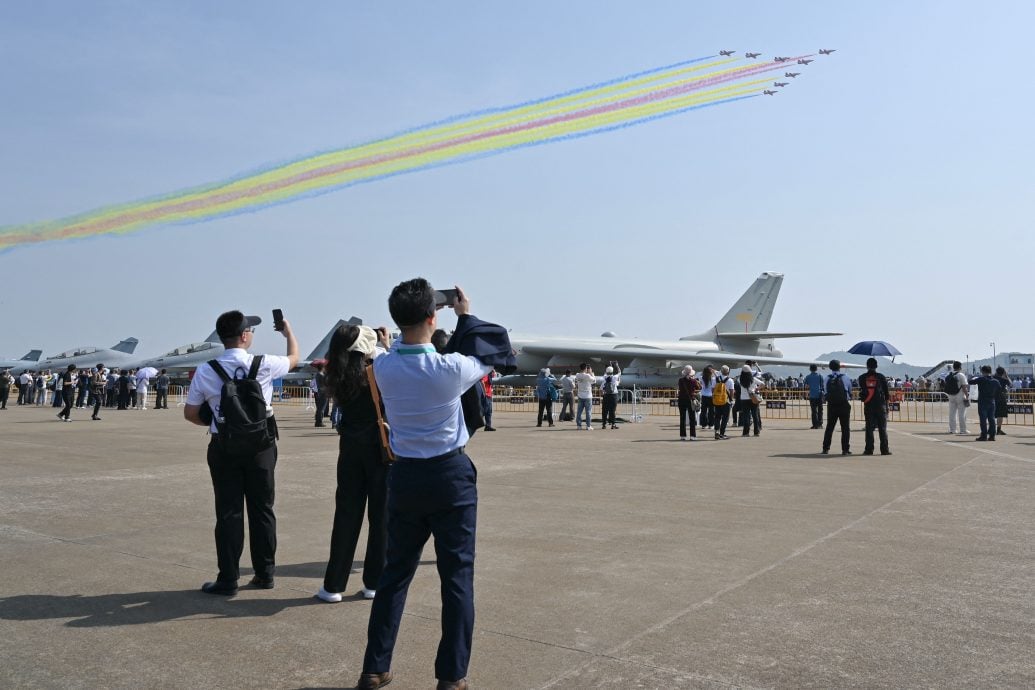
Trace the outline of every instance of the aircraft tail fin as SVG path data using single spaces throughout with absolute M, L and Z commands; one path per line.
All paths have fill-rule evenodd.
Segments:
M 20 360 L 26 361 L 30 361 L 35 362 L 39 361 L 42 354 L 42 350 L 31 350 L 25 355 Z
M 719 334 L 762 332 L 767 331 L 784 278 L 782 273 L 763 272 L 712 329 L 705 333 L 681 338 L 681 340 L 714 340 Z
M 218 343 L 222 342 L 219 336 L 217 331 L 213 331 L 204 341 L 205 342 Z
M 308 361 L 325 358 L 329 347 L 330 341 L 336 331 L 343 325 L 362 325 L 362 319 L 352 316 L 347 321 L 339 319 L 336 323 L 308 356 Z
M 129 354 L 133 353 L 139 341 L 134 337 L 130 337 L 113 346 L 111 349 L 117 351 Z

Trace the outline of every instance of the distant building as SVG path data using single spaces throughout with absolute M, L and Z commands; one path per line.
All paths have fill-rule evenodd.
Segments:
M 1005 368 L 1010 378 L 1021 378 L 1035 374 L 1035 354 L 1029 353 L 1005 352 L 1007 353 L 999 353 L 996 357 L 997 365 Z

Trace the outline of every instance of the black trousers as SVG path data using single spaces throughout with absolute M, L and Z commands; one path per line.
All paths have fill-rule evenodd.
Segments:
M 104 394 L 103 392 L 98 392 L 93 396 L 94 400 L 92 415 L 93 418 L 97 418 Z
M 819 428 L 823 426 L 823 403 L 822 398 L 809 398 L 810 402 L 812 425 L 813 428 Z
M 884 405 L 864 406 L 865 424 L 865 446 L 864 451 L 871 454 L 874 450 L 874 430 L 878 430 L 881 454 L 890 452 L 887 430 L 887 413 Z
M 341 593 L 346 589 L 366 510 L 368 522 L 368 534 L 362 574 L 363 584 L 366 589 L 376 589 L 385 566 L 387 538 L 386 523 L 387 473 L 388 469 L 382 461 L 378 439 L 376 434 L 370 438 L 358 438 L 342 435 L 339 441 L 339 453 L 337 467 L 337 486 L 330 552 L 323 585 L 326 592 Z
M 78 408 L 84 405 L 87 392 L 86 386 L 79 386 L 75 405 Z
M 685 438 L 687 435 L 687 421 L 689 419 L 690 437 L 696 437 L 696 415 L 693 409 L 691 400 L 678 399 L 678 405 L 680 420 L 680 438 Z
M 614 427 L 616 420 L 617 394 L 602 394 L 602 426 L 610 424 Z
M 10 391 L 9 387 L 0 388 L 0 409 L 6 409 Z
M 244 543 L 244 512 L 247 508 L 251 559 L 255 574 L 262 578 L 273 578 L 275 567 L 276 535 L 276 520 L 273 509 L 274 499 L 274 474 L 277 458 L 276 444 L 252 456 L 235 456 L 225 453 L 219 445 L 218 438 L 214 435 L 208 447 L 207 459 L 214 490 L 216 519 L 215 540 L 219 570 L 218 581 L 235 582 L 239 579 L 239 563 Z
M 706 396 L 702 395 L 701 398 L 700 424 L 702 428 L 708 428 L 714 426 L 715 415 L 712 396 Z
M 64 406 L 62 410 L 59 414 L 59 416 L 69 420 L 70 416 L 70 412 L 73 405 L 75 394 L 75 389 L 71 387 L 64 387 L 61 392 L 61 397 L 64 403 Z
M 725 435 L 730 415 L 730 404 L 715 406 L 713 404 L 714 414 L 714 427 L 717 436 Z
M 851 407 L 850 403 L 844 403 L 840 404 L 828 403 L 827 414 L 827 420 L 822 447 L 825 451 L 830 449 L 835 425 L 840 423 L 841 433 L 841 442 L 842 452 L 848 452 L 850 449 L 850 433 L 849 426 L 851 414 Z
M 324 425 L 323 421 L 328 411 L 328 396 L 324 393 L 317 392 L 315 395 L 315 426 L 322 426 Z
M 156 388 L 155 409 L 168 409 L 168 388 Z
M 546 419 L 551 426 L 553 425 L 552 404 L 553 401 L 549 398 L 544 399 L 540 398 L 539 402 L 537 422 L 537 426 L 541 426 L 544 418 L 544 409 L 546 414 Z

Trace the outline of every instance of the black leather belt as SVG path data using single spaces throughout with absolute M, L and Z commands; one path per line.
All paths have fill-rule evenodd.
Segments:
M 466 447 L 462 446 L 461 447 L 440 455 L 427 458 L 419 458 L 396 456 L 396 461 L 411 462 L 432 462 L 445 460 L 464 453 Z

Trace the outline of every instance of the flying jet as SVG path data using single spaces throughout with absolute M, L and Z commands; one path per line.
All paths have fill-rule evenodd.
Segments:
M 750 59 L 754 59 L 760 56 L 762 54 L 755 52 L 757 53 L 745 52 L 745 57 Z
M 833 53 L 837 49 L 820 49 L 819 52 L 820 55 L 829 55 Z
M 779 87 L 784 87 L 788 85 L 788 83 L 786 82 L 774 82 L 774 86 Z
M 775 57 L 774 60 L 776 62 L 785 62 L 791 59 L 788 57 Z
M 768 95 L 771 96 L 776 95 L 777 92 L 776 91 L 768 90 L 763 91 L 764 95 Z
M 720 50 L 719 53 L 722 56 L 731 56 L 736 51 L 730 50 Z
M 799 59 L 796 64 L 807 65 L 814 61 L 815 60 L 809 59 Z
M 35 369 L 38 361 L 42 354 L 42 350 L 31 350 L 21 358 L 16 360 L 13 359 L 9 360 L 0 359 L 0 372 L 10 369 L 12 375 L 19 374 L 28 369 Z
M 138 343 L 137 337 L 130 337 L 109 348 L 105 348 L 94 346 L 82 346 L 61 353 L 39 362 L 36 368 L 53 370 L 64 369 L 70 364 L 74 364 L 79 368 L 94 366 L 99 363 L 104 363 L 107 367 L 132 368 L 140 366 L 140 358 L 132 355 Z
M 511 333 L 511 342 L 517 354 L 517 376 L 504 377 L 503 383 L 524 384 L 543 367 L 550 367 L 553 371 L 576 370 L 582 361 L 591 364 L 598 374 L 609 361 L 617 361 L 622 370 L 622 383 L 630 386 L 671 385 L 683 365 L 690 364 L 699 369 L 706 365 L 728 365 L 735 371 L 749 358 L 763 368 L 767 365 L 826 366 L 823 362 L 786 360 L 774 344 L 775 339 L 842 335 L 835 332 L 775 332 L 768 328 L 784 277 L 781 273 L 767 272 L 761 274 L 720 320 L 705 332 L 670 341 L 629 339 L 622 341 L 609 332 L 597 338 L 523 336 Z
M 785 77 L 791 78 L 795 78 L 801 74 L 798 72 L 785 72 Z

